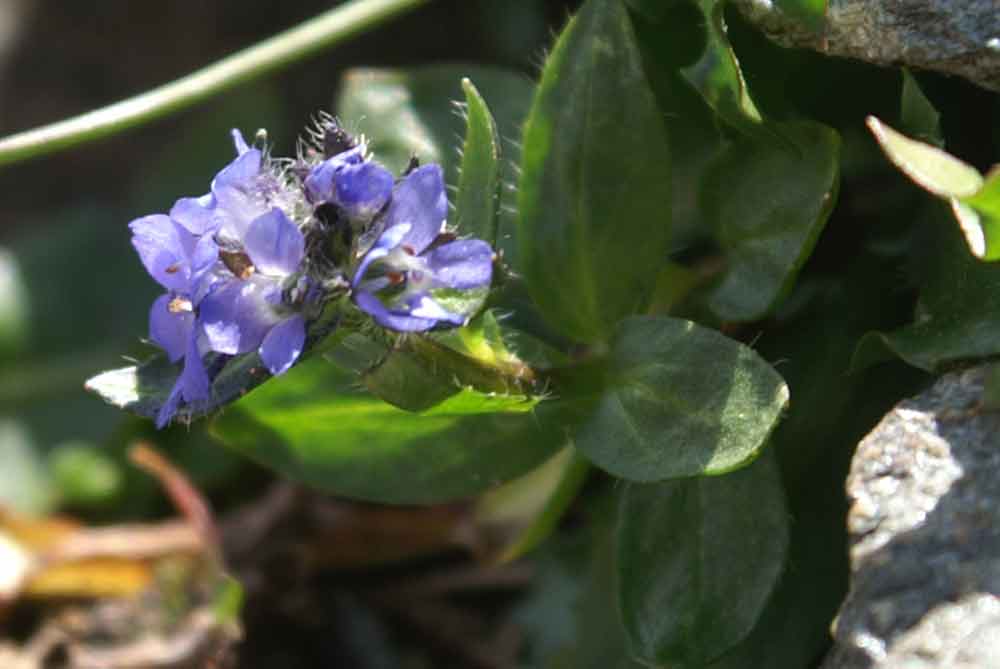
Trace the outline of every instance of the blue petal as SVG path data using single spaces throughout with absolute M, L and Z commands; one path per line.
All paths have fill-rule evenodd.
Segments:
M 182 293 L 187 291 L 191 277 L 190 258 L 195 246 L 195 239 L 189 232 L 165 215 L 151 215 L 132 221 L 129 226 L 133 234 L 132 243 L 149 274 L 166 289 Z
M 215 205 L 214 197 L 210 193 L 197 198 L 180 198 L 170 210 L 170 217 L 194 235 L 205 235 L 215 230 L 220 225 L 214 209 Z
M 380 166 L 370 162 L 359 165 L 344 167 L 336 181 L 336 202 L 346 213 L 349 218 L 357 220 L 370 220 L 384 207 L 391 197 L 394 180 L 391 174 Z
M 438 323 L 435 319 L 414 317 L 407 314 L 391 311 L 375 296 L 367 292 L 359 291 L 354 293 L 354 301 L 361 310 L 367 313 L 380 325 L 388 329 L 405 332 L 419 332 L 430 330 Z
M 263 198 L 256 196 L 251 189 L 242 189 L 235 186 L 213 186 L 213 196 L 216 202 L 214 210 L 219 236 L 240 242 L 244 237 L 251 222 L 257 218 L 267 213 L 270 208 Z
M 405 177 L 396 187 L 385 218 L 387 226 L 410 224 L 411 230 L 401 243 L 409 248 L 416 254 L 421 253 L 439 234 L 446 220 L 448 207 L 442 171 L 439 165 L 429 164 L 418 168 Z
M 211 235 L 207 235 L 198 239 L 190 257 L 191 277 L 192 283 L 198 279 L 201 275 L 213 268 L 219 259 L 219 249 Z
M 176 414 L 183 400 L 189 403 L 207 400 L 210 396 L 211 383 L 204 366 L 198 344 L 198 334 L 193 330 L 188 338 L 183 370 L 176 381 L 167 399 L 157 413 L 156 425 L 159 430 L 165 427 Z
M 272 280 L 254 275 L 246 281 L 234 279 L 215 290 L 203 299 L 199 307 L 199 318 L 212 351 L 233 355 L 246 353 L 257 349 L 267 332 L 279 319 L 272 306 L 280 300 L 280 287 Z
M 250 149 L 241 132 L 239 129 L 233 128 L 230 133 L 238 157 L 248 152 Z
M 307 196 L 311 202 L 318 203 L 332 201 L 335 196 L 336 188 L 335 181 L 339 172 L 349 165 L 360 165 L 364 160 L 363 147 L 357 147 L 336 155 L 313 168 L 305 180 L 305 184 Z
M 259 349 L 262 360 L 272 374 L 276 376 L 282 374 L 290 368 L 301 354 L 305 341 L 306 334 L 304 318 L 300 315 L 296 314 L 274 325 L 265 337 Z
M 262 157 L 261 151 L 257 149 L 249 149 L 241 154 L 218 173 L 212 183 L 212 190 L 215 191 L 217 187 L 231 187 L 244 188 L 248 187 L 260 172 Z
M 182 385 L 179 377 L 167 399 L 161 407 L 157 414 L 156 421 L 156 425 L 157 429 L 161 429 L 167 426 L 179 408 L 182 397 Z
M 244 238 L 244 247 L 258 272 L 273 276 L 287 276 L 297 271 L 303 259 L 305 243 L 302 233 L 297 226 L 290 221 L 280 209 L 274 208 L 270 212 L 259 217 L 251 223 Z
M 356 288 L 363 278 L 369 266 L 375 261 L 388 255 L 391 250 L 397 247 L 410 230 L 409 224 L 400 224 L 386 229 L 365 256 L 356 271 L 352 284 L 352 288 Z
M 197 342 L 198 336 L 197 330 L 193 328 L 188 340 L 188 347 L 185 353 L 184 366 L 179 381 L 181 385 L 183 398 L 189 403 L 209 399 L 211 383 L 203 363 Z
M 424 255 L 428 266 L 436 282 L 444 286 L 460 290 L 489 286 L 492 277 L 493 251 L 489 244 L 480 240 L 470 239 L 451 242 L 436 248 Z
M 149 326 L 150 338 L 167 353 L 168 359 L 172 362 L 176 362 L 184 355 L 194 324 L 194 313 L 185 311 L 176 313 L 169 311 L 169 305 L 173 297 L 169 294 L 165 294 L 155 300 L 150 310 L 149 319 Z

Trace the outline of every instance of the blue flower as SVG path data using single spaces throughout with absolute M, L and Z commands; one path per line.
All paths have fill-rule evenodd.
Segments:
M 149 313 L 149 326 L 150 338 L 163 348 L 171 362 L 184 361 L 183 370 L 157 418 L 157 425 L 163 427 L 174 414 L 182 401 L 193 403 L 209 399 L 210 381 L 201 358 L 208 350 L 206 341 L 196 321 L 195 311 L 205 277 L 218 258 L 218 249 L 211 237 L 197 237 L 167 215 L 152 215 L 135 220 L 130 225 L 133 235 L 132 242 L 148 272 L 168 291 L 155 300 Z
M 155 301 L 150 312 L 150 338 L 164 349 L 170 362 L 184 361 L 183 370 L 157 417 L 158 428 L 167 424 L 184 403 L 195 405 L 210 399 L 211 381 L 202 359 L 210 352 L 233 355 L 257 351 L 272 374 L 282 374 L 299 358 L 305 341 L 305 320 L 296 305 L 286 303 L 286 295 L 297 296 L 305 292 L 305 280 L 299 273 L 306 254 L 303 234 L 282 209 L 290 198 L 276 175 L 263 167 L 262 151 L 248 146 L 238 131 L 232 133 L 238 157 L 217 174 L 207 195 L 196 198 L 183 198 L 177 201 L 168 215 L 152 215 L 132 221 L 133 243 L 146 269 L 168 292 Z
M 492 279 L 493 250 L 486 242 L 474 239 L 459 240 L 435 244 L 444 231 L 448 205 L 442 172 L 438 165 L 431 164 L 413 170 L 395 186 L 388 208 L 378 222 L 382 231 L 357 267 L 351 284 L 355 303 L 383 327 L 404 332 L 426 331 L 436 327 L 464 325 L 481 305 Z
M 301 354 L 306 337 L 305 319 L 294 306 L 285 302 L 286 289 L 292 289 L 299 294 L 305 293 L 298 274 L 305 255 L 305 240 L 299 228 L 277 207 L 251 221 L 242 240 L 244 251 L 249 261 L 239 276 L 230 272 L 230 277 L 217 285 L 201 303 L 199 316 L 211 349 L 220 353 L 236 355 L 257 350 L 271 373 L 277 375 L 286 372 Z
M 361 145 L 333 156 L 312 169 L 305 180 L 306 195 L 312 203 L 333 203 L 350 219 L 355 222 L 366 223 L 379 213 L 391 197 L 394 180 L 390 172 L 379 165 L 364 158 L 365 147 Z

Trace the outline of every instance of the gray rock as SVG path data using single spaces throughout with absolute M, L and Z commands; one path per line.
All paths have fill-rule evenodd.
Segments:
M 834 626 L 835 646 L 823 665 L 824 669 L 984 669 L 1000 665 L 1000 413 L 981 409 L 986 367 L 945 375 L 929 391 L 897 405 L 859 445 L 848 478 L 851 586 Z
M 780 10 L 774 0 L 733 0 L 745 16 L 775 41 L 784 46 L 809 48 L 831 55 L 849 57 L 880 65 L 900 65 L 958 75 L 991 90 L 1000 91 L 1000 3 L 996 0 L 829 0 L 825 33 L 817 34 Z

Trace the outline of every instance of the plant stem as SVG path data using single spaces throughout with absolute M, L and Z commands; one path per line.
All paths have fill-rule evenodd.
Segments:
M 271 73 L 375 26 L 381 22 L 423 4 L 429 0 L 352 0 L 308 21 L 182 78 L 139 95 L 91 112 L 0 139 L 0 166 L 54 152 L 111 135 L 184 109 L 251 79 Z

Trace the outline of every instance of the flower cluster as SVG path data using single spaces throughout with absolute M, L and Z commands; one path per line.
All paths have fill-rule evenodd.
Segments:
M 491 283 L 494 252 L 488 243 L 476 239 L 457 239 L 446 227 L 448 205 L 442 171 L 439 165 L 412 166 L 398 180 L 368 156 L 364 142 L 350 136 L 332 120 L 326 118 L 317 136 L 320 146 L 306 149 L 295 161 L 272 159 L 264 149 L 249 146 L 239 131 L 232 131 L 237 157 L 217 174 L 205 196 L 179 199 L 168 214 L 146 216 L 131 222 L 132 242 L 148 272 L 166 291 L 153 302 L 149 317 L 149 336 L 181 369 L 173 388 L 157 415 L 157 426 L 162 427 L 183 409 L 189 414 L 212 403 L 212 379 L 234 355 L 257 354 L 273 376 L 283 374 L 302 356 L 310 328 L 325 304 L 342 295 L 381 327 L 402 333 L 463 325 L 479 309 Z

